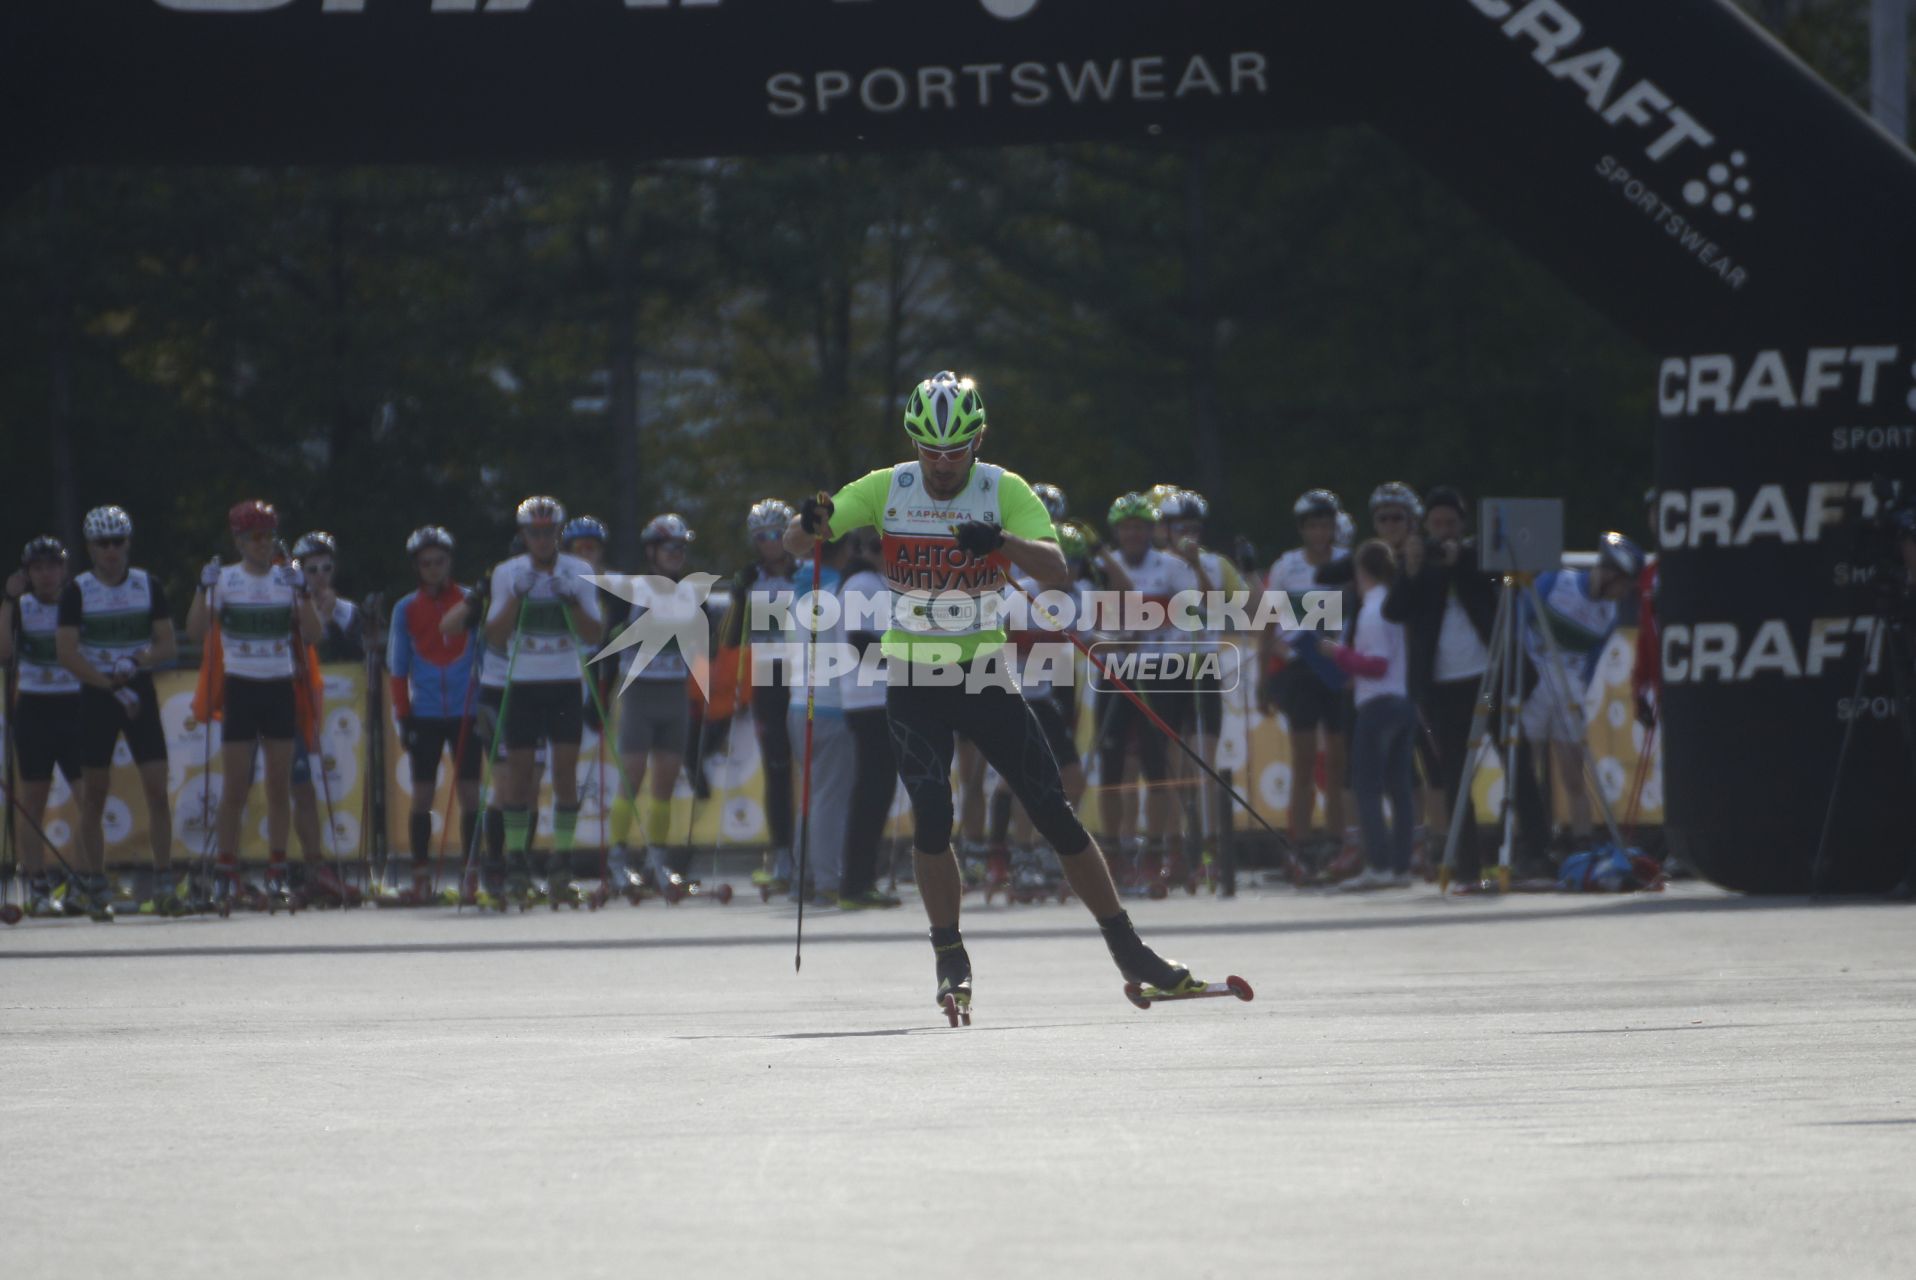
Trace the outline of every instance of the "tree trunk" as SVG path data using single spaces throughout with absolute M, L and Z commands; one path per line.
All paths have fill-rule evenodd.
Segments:
M 609 417 L 613 440 L 615 480 L 612 539 L 617 564 L 637 567 L 641 551 L 639 539 L 645 517 L 641 489 L 641 415 L 639 371 L 640 352 L 637 325 L 638 293 L 638 251 L 631 222 L 632 194 L 637 175 L 630 165 L 614 165 L 610 175 L 608 224 L 610 230 L 611 310 L 608 329 Z

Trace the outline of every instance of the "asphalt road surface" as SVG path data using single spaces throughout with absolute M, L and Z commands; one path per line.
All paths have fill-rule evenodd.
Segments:
M 323 913 L 276 919 L 29 923 L 0 932 L 0 1230 L 13 1276 L 765 1276 L 769 1277 L 1222 1276 L 1916 1276 L 1916 910 L 1881 904 L 1746 900 L 1683 886 L 1639 899 L 1539 897 L 1441 902 L 1430 890 L 1355 898 L 1276 891 L 1137 906 L 1141 932 L 1206 977 L 1243 974 L 1258 997 L 1132 1009 L 1090 922 L 1076 905 L 970 910 L 965 921 L 978 989 L 974 1026 L 952 1031 L 932 1004 L 932 959 L 915 903 L 887 914 L 810 914 L 803 974 L 793 975 L 790 907 L 704 903 L 488 918 L 448 911 Z

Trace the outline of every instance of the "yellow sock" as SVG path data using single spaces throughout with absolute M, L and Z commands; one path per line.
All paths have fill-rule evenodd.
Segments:
M 662 845 L 669 843 L 671 819 L 671 802 L 648 794 L 645 799 L 643 817 L 645 838 L 648 843 Z
M 637 816 L 632 800 L 626 794 L 620 794 L 613 803 L 610 812 L 610 834 L 614 843 L 623 845 L 627 843 Z

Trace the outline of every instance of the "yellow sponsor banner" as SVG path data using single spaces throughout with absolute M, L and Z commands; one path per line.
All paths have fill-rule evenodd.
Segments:
M 1607 643 L 1583 702 L 1590 760 L 1605 796 L 1621 822 L 1625 822 L 1646 738 L 1645 730 L 1636 722 L 1630 680 L 1634 659 L 1635 629 L 1619 629 Z M 1226 709 L 1216 763 L 1242 780 L 1248 771 L 1255 779 L 1252 788 L 1238 787 L 1273 827 L 1285 829 L 1293 775 L 1287 729 L 1281 716 L 1266 716 L 1257 710 L 1251 692 L 1226 694 Z M 1501 754 L 1495 754 L 1478 772 L 1473 792 L 1480 821 L 1487 825 L 1499 820 L 1505 784 Z M 1653 758 L 1643 778 L 1635 816 L 1637 825 L 1652 826 L 1663 823 L 1660 737 L 1650 743 Z M 1249 816 L 1239 812 L 1237 826 L 1256 827 Z M 1564 780 L 1556 780 L 1560 805 Z M 1323 811 L 1320 791 L 1317 814 L 1321 822 Z
M 407 857 L 411 769 L 392 722 L 366 725 L 365 671 L 355 664 L 325 667 L 322 771 L 311 771 L 323 831 L 330 810 L 332 840 L 323 855 L 355 858 L 371 844 L 361 838 L 370 813 L 366 769 L 368 730 L 385 734 L 388 845 L 394 856 Z M 697 800 L 683 772 L 676 787 L 665 843 L 703 848 L 761 844 L 769 841 L 759 740 L 747 720 L 707 762 L 710 797 Z M 156 676 L 168 752 L 167 782 L 176 862 L 198 857 L 209 847 L 211 822 L 224 786 L 218 724 L 209 729 L 190 714 L 194 672 L 173 670 Z M 1630 686 L 1635 634 L 1621 629 L 1607 645 L 1584 702 L 1592 766 L 1620 821 L 1626 817 L 1646 735 L 1635 719 Z M 1294 772 L 1283 718 L 1259 713 L 1250 689 L 1224 694 L 1224 720 L 1214 759 L 1272 826 L 1284 829 Z M 595 848 L 610 840 L 609 797 L 616 797 L 622 785 L 614 730 L 604 737 L 587 728 L 576 768 L 581 806 L 576 843 Z M 149 814 L 124 741 L 116 749 L 112 786 L 103 821 L 108 862 L 118 866 L 150 862 Z M 56 772 L 44 828 L 64 854 L 74 849 L 78 802 L 66 780 Z M 433 808 L 433 852 L 459 857 L 456 809 L 451 837 L 444 834 L 453 774 L 450 750 L 440 765 Z M 255 787 L 242 822 L 242 858 L 258 863 L 267 857 L 264 796 Z M 1474 785 L 1480 819 L 1490 824 L 1501 807 L 1504 783 L 1500 758 L 1486 761 Z M 1659 825 L 1663 819 L 1660 759 L 1653 759 L 1642 783 L 1636 815 L 1639 825 Z M 551 845 L 552 799 L 549 762 L 542 751 L 537 848 Z M 1089 764 L 1096 733 L 1096 696 L 1086 699 L 1076 728 L 1079 745 Z M 901 787 L 895 793 L 888 836 L 909 835 L 908 802 Z M 1241 811 L 1235 819 L 1240 830 L 1257 826 Z M 1084 816 L 1095 828 L 1097 807 L 1087 801 Z M 794 742 L 793 779 L 797 788 L 801 762 Z M 632 842 L 659 836 L 633 830 Z M 295 838 L 291 855 L 304 853 Z

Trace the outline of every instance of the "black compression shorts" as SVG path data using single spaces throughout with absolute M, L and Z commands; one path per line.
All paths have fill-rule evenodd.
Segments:
M 575 678 L 562 681 L 538 682 L 518 682 L 513 685 L 505 702 L 506 721 L 505 740 L 508 750 L 532 750 L 543 740 L 552 745 L 579 746 L 583 736 L 583 706 L 580 684 Z
M 139 697 L 139 708 L 135 715 L 129 717 L 123 705 L 113 693 L 87 686 L 80 691 L 80 718 L 84 767 L 91 769 L 110 769 L 118 736 L 124 732 L 134 764 L 144 764 L 167 761 L 167 751 L 155 686 L 150 673 L 142 672 L 125 686 Z
M 223 706 L 223 743 L 250 742 L 261 738 L 289 742 L 295 739 L 297 726 L 294 685 L 292 679 L 256 680 L 228 676 L 224 683 Z
M 79 787 L 83 763 L 80 696 L 74 693 L 20 694 L 16 705 L 13 733 L 21 781 L 32 783 L 50 783 L 56 765 L 70 786 Z
M 1061 855 L 1074 856 L 1090 846 L 1091 839 L 1065 797 L 1057 763 L 1039 720 L 1017 691 L 994 683 L 970 691 L 965 685 L 915 685 L 899 681 L 888 688 L 886 710 L 901 779 L 910 797 L 915 827 L 914 849 L 932 855 L 949 849 L 954 816 L 950 775 L 956 734 L 973 742 L 1024 806 L 1038 831 Z

